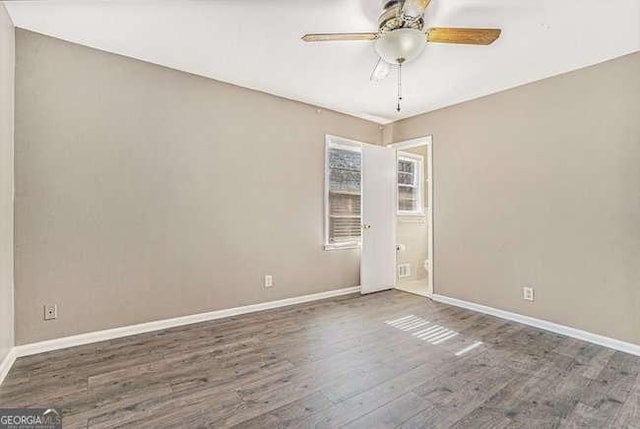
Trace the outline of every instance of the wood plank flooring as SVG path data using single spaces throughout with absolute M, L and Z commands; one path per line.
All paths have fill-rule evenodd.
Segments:
M 640 358 L 526 326 L 439 303 L 396 290 L 365 296 L 354 295 L 156 332 L 20 358 L 0 388 L 0 403 L 4 407 L 55 407 L 62 410 L 64 428 L 112 428 L 217 427 L 264 428 L 291 427 L 346 428 L 543 428 L 550 427 L 640 428 Z

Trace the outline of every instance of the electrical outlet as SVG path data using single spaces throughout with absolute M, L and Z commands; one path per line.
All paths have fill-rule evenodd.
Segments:
M 534 301 L 534 289 L 531 287 L 523 287 L 523 299 L 529 301 Z
M 272 275 L 265 275 L 264 278 L 264 287 L 267 288 L 272 287 L 273 285 L 273 279 Z
M 47 304 L 49 305 L 44 305 L 44 320 L 50 320 L 57 319 L 58 315 L 58 311 L 57 306 L 56 304 Z

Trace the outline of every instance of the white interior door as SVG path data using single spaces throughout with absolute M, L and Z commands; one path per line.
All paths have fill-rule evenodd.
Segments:
M 395 235 L 396 191 L 396 149 L 392 148 L 363 144 L 362 149 L 362 221 L 363 225 L 362 238 L 361 271 L 361 292 L 365 294 L 395 287 L 396 242 Z

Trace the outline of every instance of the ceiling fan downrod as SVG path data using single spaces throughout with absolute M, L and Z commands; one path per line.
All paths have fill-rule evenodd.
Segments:
M 398 86 L 397 91 L 398 89 L 397 104 L 397 112 L 401 112 L 402 91 L 402 62 L 398 62 Z

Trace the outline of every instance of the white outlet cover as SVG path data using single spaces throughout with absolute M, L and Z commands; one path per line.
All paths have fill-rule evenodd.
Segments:
M 53 305 L 44 305 L 44 320 L 52 320 L 57 319 L 58 315 L 57 305 L 55 304 L 51 304 Z
M 534 289 L 531 287 L 524 287 L 523 290 L 523 299 L 529 301 L 534 301 Z
M 273 279 L 272 275 L 265 275 L 264 280 L 264 287 L 272 287 L 273 285 Z

